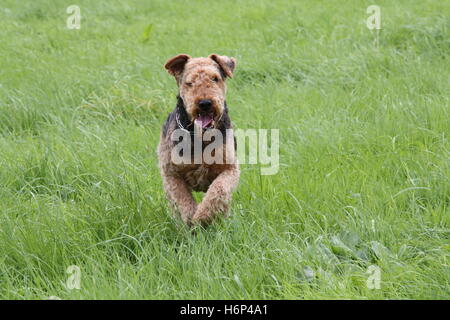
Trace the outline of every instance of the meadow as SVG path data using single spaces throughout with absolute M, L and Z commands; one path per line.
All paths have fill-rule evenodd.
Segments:
M 0 0 L 0 299 L 46 299 L 51 295 L 64 299 L 450 299 L 449 133 L 450 3 L 445 1 L 336 1 L 294 1 L 174 1 Z M 233 79 L 228 80 L 228 103 L 235 128 L 280 129 L 280 166 L 278 174 L 262 176 L 258 165 L 242 165 L 240 184 L 233 197 L 232 217 L 193 232 L 171 217 L 159 174 L 156 151 L 161 126 L 176 102 L 176 83 L 163 67 L 167 59 L 181 52 L 200 57 L 215 53 L 236 57 L 237 65 Z M 381 7 L 381 31 L 367 29 L 367 7 L 373 3 Z M 81 29 L 67 29 L 67 6 L 78 5 L 81 11 Z M 80 289 L 69 286 L 71 265 L 80 269 Z M 371 285 L 375 276 L 379 286 Z

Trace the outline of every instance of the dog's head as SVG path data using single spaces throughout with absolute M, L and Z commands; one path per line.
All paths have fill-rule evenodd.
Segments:
M 184 103 L 186 111 L 192 122 L 204 129 L 205 128 L 215 127 L 222 116 L 225 108 L 226 82 L 227 77 L 232 77 L 236 64 L 236 60 L 230 57 L 213 54 L 206 58 L 193 58 L 183 53 L 168 60 L 165 66 L 169 73 L 175 77 L 179 88 L 179 94 Z

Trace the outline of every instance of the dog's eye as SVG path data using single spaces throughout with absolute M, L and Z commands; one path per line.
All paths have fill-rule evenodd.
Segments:
M 186 82 L 186 84 L 188 87 L 192 87 L 192 83 L 190 82 Z
M 219 80 L 219 79 L 216 75 L 215 78 L 214 76 L 212 80 L 215 82 L 218 82 Z

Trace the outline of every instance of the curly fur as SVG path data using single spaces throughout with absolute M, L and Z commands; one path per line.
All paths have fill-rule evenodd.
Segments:
M 213 221 L 217 214 L 228 215 L 232 194 L 238 183 L 240 172 L 237 160 L 233 155 L 232 162 L 208 164 L 204 163 L 196 164 L 175 164 L 171 159 L 171 153 L 175 143 L 171 139 L 172 133 L 181 126 L 189 132 L 194 133 L 194 118 L 199 115 L 198 102 L 202 99 L 211 99 L 214 116 L 214 128 L 222 132 L 224 139 L 221 149 L 224 155 L 230 153 L 236 149 L 236 143 L 234 139 L 231 147 L 226 141 L 227 130 L 232 128 L 225 99 L 226 89 L 225 79 L 231 77 L 236 63 L 234 59 L 213 54 L 206 58 L 192 58 L 187 55 L 178 55 L 167 62 L 165 67 L 176 79 L 180 90 L 175 108 L 169 115 L 162 128 L 158 152 L 159 163 L 164 189 L 174 213 L 179 213 L 183 221 L 189 225 L 200 224 L 205 225 Z M 193 191 L 206 192 L 201 203 L 197 204 L 192 195 Z M 208 144 L 203 143 L 202 149 Z M 190 139 L 194 139 L 193 133 Z

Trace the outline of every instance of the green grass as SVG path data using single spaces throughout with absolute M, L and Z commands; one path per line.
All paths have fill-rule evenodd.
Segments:
M 450 298 L 449 140 L 449 3 L 444 1 L 374 1 L 381 7 L 382 23 L 378 49 L 374 43 L 375 35 L 366 28 L 368 1 L 86 1 L 28 1 L 1 0 L 0 11 L 0 299 L 44 299 L 51 295 L 66 299 L 148 298 L 237 299 L 387 299 Z M 228 100 L 232 118 L 237 128 L 280 128 L 280 172 L 274 176 L 260 176 L 259 166 L 242 166 L 241 180 L 232 205 L 232 217 L 194 234 L 172 219 L 162 190 L 156 155 L 160 127 L 175 104 L 176 84 L 163 68 L 164 61 L 180 52 L 203 57 L 213 52 L 238 58 L 235 78 L 229 81 Z M 80 5 L 82 18 L 80 31 L 66 29 L 67 6 Z M 81 290 L 69 290 L 64 286 L 70 264 L 81 268 Z M 366 286 L 367 268 L 373 264 L 381 268 L 381 289 L 372 291 Z

